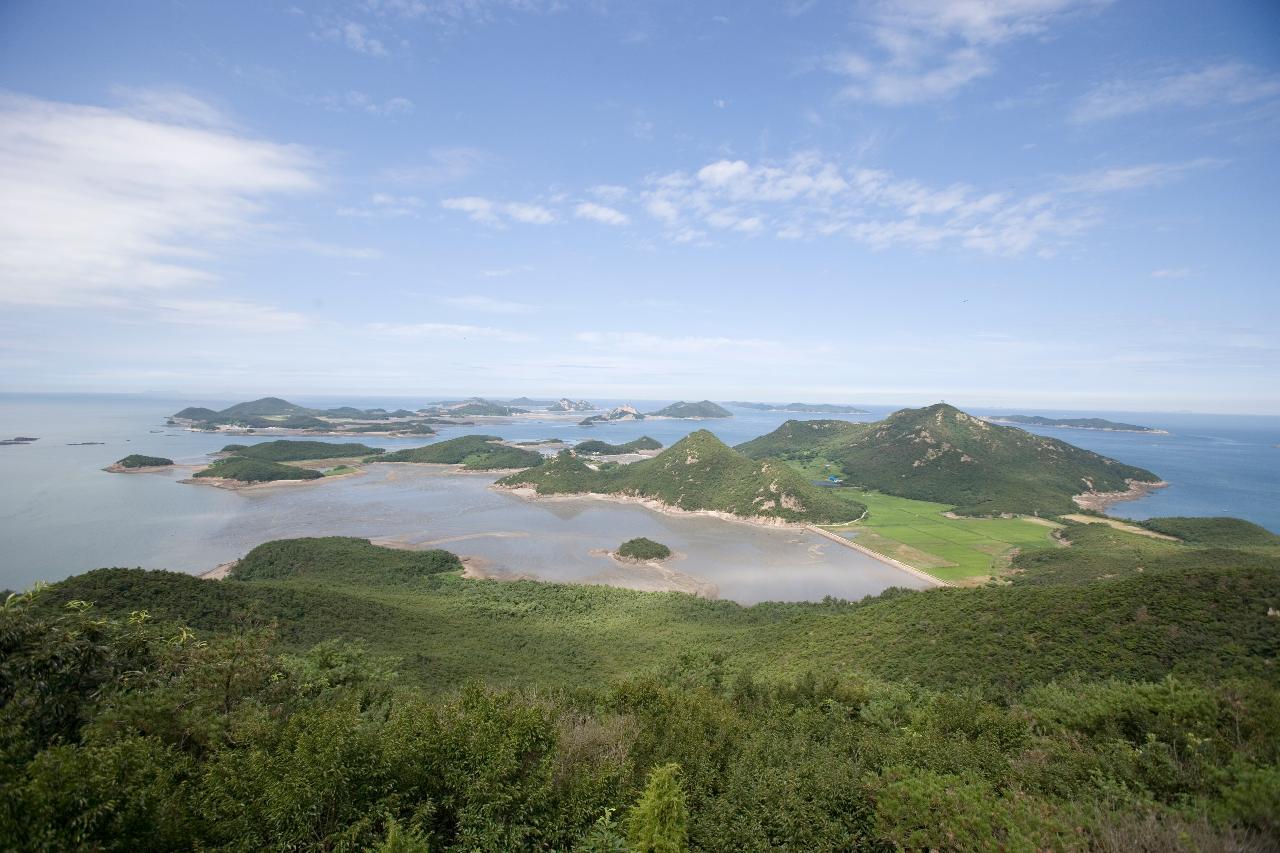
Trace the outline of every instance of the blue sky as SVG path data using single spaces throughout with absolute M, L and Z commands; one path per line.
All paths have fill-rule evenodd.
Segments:
M 203 393 L 565 394 L 582 396 L 887 402 L 1280 413 L 1280 8 L 1276 4 L 1052 0 L 718 3 L 539 0 L 338 0 L 322 3 L 8 1 L 0 6 L 0 365 L 5 389 Z

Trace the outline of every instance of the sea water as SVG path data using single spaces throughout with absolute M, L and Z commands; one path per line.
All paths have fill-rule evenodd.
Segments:
M 233 491 L 178 483 L 189 471 L 148 474 L 107 474 L 100 469 L 130 453 L 165 456 L 181 464 L 203 464 L 225 444 L 273 440 L 272 436 L 230 436 L 189 431 L 165 425 L 165 416 L 193 402 L 152 397 L 93 395 L 0 395 L 0 437 L 37 436 L 38 442 L 0 448 L 0 586 L 16 589 L 107 565 L 200 571 L 237 557 L 264 540 L 303 535 L 355 535 L 427 542 L 453 538 L 452 550 L 482 559 L 497 575 L 525 575 L 564 581 L 627 583 L 626 570 L 601 553 L 636 535 L 659 539 L 681 554 L 669 567 L 713 587 L 720 596 L 744 602 L 859 597 L 892 586 L 919 586 L 915 578 L 813 534 L 757 527 L 705 517 L 664 515 L 639 506 L 593 501 L 530 501 L 488 488 L 492 475 L 389 474 L 409 466 L 375 465 L 362 475 L 299 486 Z M 1143 499 L 1114 506 L 1113 515 L 1140 518 L 1162 515 L 1237 515 L 1280 531 L 1280 418 L 1103 413 L 1105 417 L 1167 429 L 1170 435 L 1055 429 L 1035 430 L 1155 471 L 1173 485 Z M 668 445 L 695 429 L 707 428 L 731 445 L 769 432 L 787 419 L 833 416 L 735 409 L 735 418 L 700 421 L 654 419 L 581 427 L 576 417 L 530 419 L 441 428 L 438 437 L 325 437 L 397 450 L 479 431 L 512 440 L 599 438 L 616 444 L 647 434 Z M 422 406 L 427 399 L 299 399 L 302 405 Z M 868 406 L 871 414 L 835 416 L 850 420 L 879 419 L 892 408 Z

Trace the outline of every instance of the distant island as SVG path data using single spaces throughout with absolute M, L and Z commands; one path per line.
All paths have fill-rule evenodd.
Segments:
M 729 401 L 726 405 L 762 411 L 837 414 L 869 414 L 866 410 L 851 405 L 835 404 L 812 404 L 802 403 L 772 404 L 738 401 Z
M 582 426 L 589 426 L 593 424 L 624 420 L 643 420 L 646 416 L 638 411 L 633 405 L 623 405 L 612 409 L 605 413 L 586 417 L 578 423 Z
M 547 407 L 548 411 L 561 412 L 576 412 L 593 411 L 596 407 L 591 403 L 584 400 L 573 400 L 566 398 L 562 398 Z
M 171 467 L 175 464 L 173 460 L 168 458 L 135 454 L 131 454 L 121 459 L 109 466 L 104 470 L 115 473 L 150 471 L 160 470 Z
M 780 461 L 752 459 L 728 447 L 707 430 L 697 430 L 651 459 L 597 470 L 567 450 L 541 465 L 500 479 L 495 485 L 536 495 L 602 495 L 641 502 L 658 509 L 710 513 L 768 523 L 839 523 L 861 518 L 866 508 L 856 501 L 846 500 L 811 484 L 804 476 Z
M 619 455 L 661 449 L 663 444 L 648 436 L 643 436 L 637 439 L 621 444 L 611 444 L 598 440 L 592 440 L 579 443 L 572 448 L 573 452 L 580 455 Z
M 261 429 L 296 432 L 316 432 L 328 434 L 357 433 L 406 434 L 427 435 L 434 434 L 431 423 L 457 423 L 453 420 L 443 421 L 404 409 L 389 411 L 381 408 L 361 409 L 346 406 L 326 409 L 317 409 L 300 406 L 278 397 L 268 397 L 232 405 L 219 411 L 203 407 L 187 407 L 171 415 L 167 421 L 172 425 L 184 426 L 192 430 L 250 432 Z
M 29 444 L 38 440 L 36 437 L 21 436 L 17 436 L 10 439 L 6 439 L 0 440 L 0 446 L 21 445 Z
M 994 423 L 1105 431 L 1134 432 L 1157 434 L 1168 434 L 1166 430 L 1151 427 L 1112 421 L 1100 418 L 1051 418 L 1039 416 L 1013 415 L 988 416 L 984 420 Z
M 485 470 L 522 469 L 542 464 L 544 457 L 539 452 L 503 444 L 499 437 L 488 435 L 467 435 L 434 444 L 382 454 L 365 460 L 367 462 L 400 462 L 426 464 L 447 464 L 460 465 L 466 470 L 480 471 Z
M 232 487 L 272 482 L 313 480 L 322 478 L 325 474 L 316 470 L 276 462 L 237 456 L 232 456 L 217 461 L 193 475 L 191 482 L 209 481 L 211 485 L 226 485 Z
M 652 417 L 679 418 L 689 419 L 702 418 L 725 418 L 734 416 L 731 412 L 708 399 L 697 402 L 680 401 L 648 414 Z

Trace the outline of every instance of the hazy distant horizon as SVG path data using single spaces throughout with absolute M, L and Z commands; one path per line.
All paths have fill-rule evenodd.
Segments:
M 659 406 L 682 400 L 693 401 L 707 399 L 720 403 L 735 401 L 782 405 L 792 403 L 866 406 L 877 409 L 919 408 L 942 402 L 964 409 L 1015 413 L 1075 415 L 1136 414 L 1280 418 L 1280 411 L 1236 411 L 1178 408 L 1137 408 L 1114 405 L 1050 405 L 1040 402 L 990 402 L 984 399 L 941 395 L 914 397 L 905 393 L 822 398 L 803 394 L 765 396 L 758 394 L 729 395 L 709 393 L 654 396 L 644 396 L 610 393 L 507 391 L 480 392 L 471 390 L 371 393 L 367 390 L 344 393 L 340 391 L 258 391 L 189 392 L 152 389 L 137 391 L 0 389 L 0 396 L 101 397 L 127 398 L 198 404 L 211 402 L 231 404 L 267 397 L 276 397 L 300 404 L 337 405 L 344 403 L 375 405 L 380 401 L 406 405 L 415 401 L 423 404 L 476 397 L 502 401 L 525 397 L 537 400 L 582 399 L 611 406 L 630 403 Z
M 495 393 L 508 387 L 589 396 L 764 398 L 812 401 L 953 399 L 966 405 L 1280 413 L 1280 239 L 1280 7 L 1269 3 L 1205 4 L 1047 0 L 611 4 L 573 0 L 245 3 L 231 16 L 220 2 L 73 4 L 56 2 L 0 4 L 0 372 L 26 390 L 181 389 L 185 393 Z

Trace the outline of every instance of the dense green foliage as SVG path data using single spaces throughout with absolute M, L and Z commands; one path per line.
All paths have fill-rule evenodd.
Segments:
M 197 478 L 222 478 L 247 483 L 252 483 L 289 480 L 308 480 L 321 478 L 323 474 L 315 470 L 269 461 L 238 456 L 231 456 L 217 461 L 192 475 Z
M 792 421 L 768 435 L 747 444 L 745 452 L 805 460 L 820 456 L 840 466 L 849 485 L 914 499 L 948 504 L 963 515 L 992 515 L 1005 513 L 1051 516 L 1077 511 L 1071 496 L 1089 491 L 1124 491 L 1130 481 L 1157 482 L 1157 475 L 1051 438 L 1034 435 L 1018 428 L 994 425 L 942 403 L 924 408 L 901 410 L 876 423 L 852 425 L 826 440 Z
M 622 444 L 612 444 L 599 440 L 591 440 L 580 442 L 572 448 L 575 453 L 597 455 L 620 455 L 642 451 L 662 449 L 662 444 L 649 436 L 644 436 Z
M 1099 418 L 1052 418 L 1041 416 L 1008 415 L 995 418 L 991 420 L 1021 425 L 1031 425 L 1049 427 L 1060 427 L 1101 430 L 1147 432 L 1156 432 L 1153 428 Z
M 1104 524 L 1069 524 L 1058 536 L 1070 547 L 1043 549 L 1022 554 L 1013 562 L 1017 573 L 1010 578 L 1015 585 L 1047 585 L 1082 584 L 1136 576 L 1156 576 L 1179 571 L 1211 569 L 1246 569 L 1263 572 L 1269 567 L 1280 570 L 1280 548 L 1263 549 L 1229 548 L 1226 539 L 1200 547 L 1125 533 Z M 1249 540 L 1241 540 L 1242 547 L 1252 544 Z
M 816 487 L 797 472 L 780 462 L 751 460 L 728 447 L 707 430 L 698 430 L 651 459 L 595 470 L 566 450 L 542 466 L 501 479 L 498 484 L 511 487 L 530 486 L 540 494 L 604 493 L 650 498 L 684 510 L 713 510 L 746 517 L 762 516 L 796 522 L 837 523 L 858 518 L 864 510 L 856 503 L 841 500 Z
M 1164 517 L 1147 519 L 1136 523 L 1156 532 L 1172 536 L 1191 544 L 1224 547 L 1280 547 L 1280 536 L 1260 526 L 1241 519 L 1228 517 Z
M 119 460 L 114 464 L 122 468 L 129 469 L 135 468 L 152 467 L 172 466 L 174 463 L 172 459 L 138 454 L 131 454 Z
M 303 577 L 313 580 L 325 579 L 345 583 L 396 583 L 461 569 L 463 565 L 453 552 L 438 549 L 424 550 L 391 549 L 372 545 L 368 540 L 348 537 L 324 537 L 273 541 L 256 547 L 237 563 L 230 576 L 236 580 L 275 580 Z
M 357 539 L 274 542 L 249 554 L 231 581 L 213 583 L 161 572 L 103 570 L 70 579 L 31 601 L 11 600 L 0 617 L 0 836 L 16 849 L 428 849 L 665 850 L 865 849 L 1165 851 L 1274 849 L 1280 811 L 1280 697 L 1271 672 L 1280 643 L 1266 609 L 1280 604 L 1277 567 L 1183 569 L 1056 588 L 991 587 L 881 596 L 864 602 L 740 607 L 728 603 L 608 588 L 463 581 L 441 556 L 419 574 L 411 552 L 382 550 Z M 463 683 L 473 676 L 537 689 L 488 689 Z M 1109 547 L 1080 540 L 1070 547 L 1105 559 Z M 310 642 L 315 633 L 365 642 Z
M 388 453 L 369 461 L 451 464 L 460 464 L 468 470 L 493 470 L 525 468 L 542 464 L 544 457 L 536 451 L 502 444 L 499 437 L 487 435 L 466 435 L 418 448 L 412 448 Z
M 652 416 L 678 418 L 717 418 L 732 417 L 732 412 L 709 400 L 703 400 L 698 402 L 679 401 L 649 414 Z
M 755 459 L 775 458 L 793 461 L 806 461 L 817 457 L 830 445 L 842 440 L 847 440 L 866 431 L 867 425 L 832 419 L 817 419 L 813 420 L 788 420 L 772 432 L 735 446 L 736 451 Z
M 650 560 L 661 560 L 669 558 L 672 553 L 669 547 L 663 544 L 644 537 L 638 537 L 626 541 L 619 547 L 616 553 L 620 558 L 645 561 Z
M 238 455 L 247 458 L 267 461 L 282 462 L 361 457 L 384 453 L 383 449 L 356 443 L 340 443 L 320 441 L 283 439 L 246 446 L 234 452 Z

